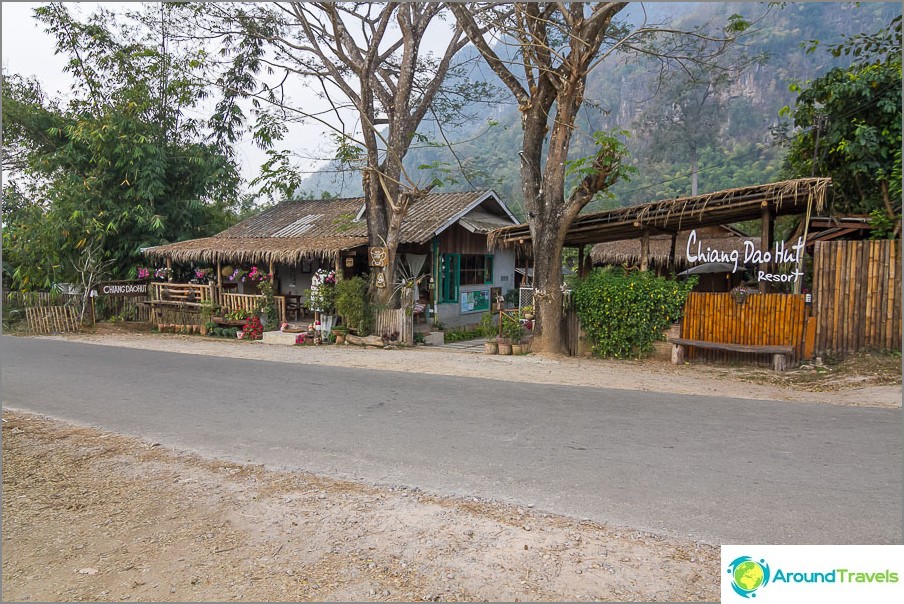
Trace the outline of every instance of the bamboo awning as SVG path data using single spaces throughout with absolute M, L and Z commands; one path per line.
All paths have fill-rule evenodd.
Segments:
M 639 205 L 577 216 L 565 236 L 565 246 L 577 246 L 636 238 L 646 232 L 650 234 L 675 234 L 680 231 L 762 218 L 764 208 L 774 216 L 805 213 L 810 203 L 814 213 L 822 211 L 831 178 L 805 178 L 718 191 L 702 195 L 651 202 Z M 490 247 L 512 247 L 529 245 L 532 237 L 527 223 L 493 230 L 489 235 Z

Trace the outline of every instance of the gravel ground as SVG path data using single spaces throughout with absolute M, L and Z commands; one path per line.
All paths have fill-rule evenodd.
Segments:
M 487 500 L 441 498 L 406 488 L 380 488 L 298 473 L 285 473 L 205 459 L 133 439 L 24 414 L 3 413 L 3 544 L 2 585 L 4 601 L 98 601 L 322 600 L 376 601 L 523 600 L 715 601 L 719 595 L 719 548 L 711 545 L 596 524 Z

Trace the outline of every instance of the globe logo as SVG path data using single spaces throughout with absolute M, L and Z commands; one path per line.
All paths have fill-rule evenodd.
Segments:
M 746 598 L 751 598 L 756 597 L 755 591 L 769 583 L 770 573 L 769 565 L 762 559 L 758 562 L 747 556 L 742 556 L 737 558 L 729 564 L 727 572 L 731 577 L 733 590 L 739 595 Z

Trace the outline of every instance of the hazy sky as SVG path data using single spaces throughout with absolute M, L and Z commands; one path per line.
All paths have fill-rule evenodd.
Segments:
M 54 56 L 54 41 L 33 18 L 32 11 L 43 3 L 22 3 L 2 2 L 0 13 L 2 17 L 2 63 L 5 70 L 25 76 L 36 76 L 47 93 L 67 95 L 71 80 L 63 70 L 66 60 L 63 56 Z M 307 125 L 291 124 L 289 134 L 277 147 L 289 149 L 297 154 L 297 162 L 303 170 L 314 170 L 325 162 L 314 159 L 328 157 L 332 154 L 331 140 L 324 126 L 312 123 Z M 249 138 L 238 145 L 237 156 L 242 166 L 243 175 L 249 180 L 255 176 L 266 157 L 265 153 L 254 146 Z M 318 98 L 311 88 L 297 80 L 289 93 L 295 100 L 295 105 L 308 109 L 319 107 L 327 108 L 324 101 Z M 68 4 L 68 8 L 75 14 L 87 17 L 100 5 L 115 11 L 117 7 L 124 7 L 126 3 L 107 3 L 84 2 Z M 430 49 L 430 45 L 438 47 L 445 42 L 442 34 L 426 36 L 428 49 L 438 52 L 443 48 Z M 355 115 L 349 115 L 344 119 L 347 125 L 356 124 Z

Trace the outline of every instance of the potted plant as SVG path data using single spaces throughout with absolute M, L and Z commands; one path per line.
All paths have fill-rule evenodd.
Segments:
M 531 321 L 534 317 L 534 309 L 532 305 L 525 305 L 521 310 L 522 317 Z
M 498 353 L 497 329 L 494 320 L 493 313 L 487 312 L 482 315 L 479 326 L 479 330 L 486 339 L 484 346 L 484 353 L 494 355 Z
M 345 343 L 345 338 L 348 333 L 348 329 L 343 326 L 338 326 L 333 328 L 331 333 L 335 338 L 335 342 L 337 345 L 341 345 Z
M 208 320 L 200 326 L 200 335 L 207 335 L 213 332 L 211 331 L 216 328 L 217 324 L 211 320 Z
M 503 334 L 508 340 L 512 348 L 512 354 L 521 354 L 523 351 L 521 345 L 521 341 L 524 336 L 525 331 L 524 327 L 519 320 L 512 320 L 510 321 L 506 321 L 503 326 Z M 514 349 L 517 345 L 517 351 Z

